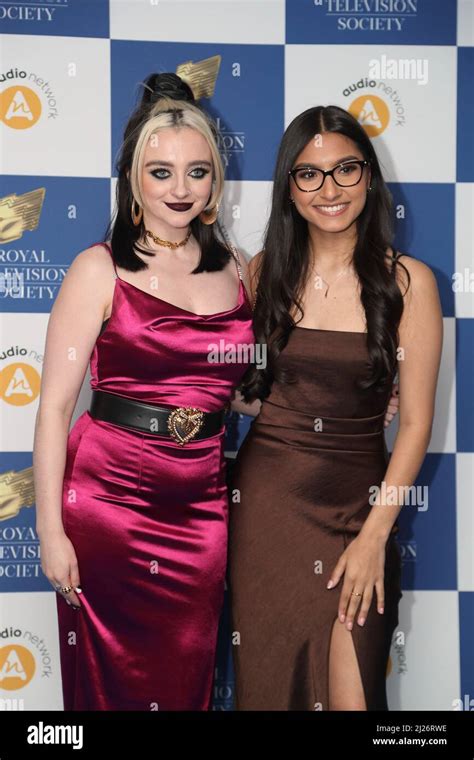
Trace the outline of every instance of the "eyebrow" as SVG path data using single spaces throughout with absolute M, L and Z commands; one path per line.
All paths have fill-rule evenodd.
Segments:
M 353 155 L 349 155 L 341 158 L 334 162 L 333 167 L 345 162 L 353 160 L 363 160 L 358 157 Z M 311 163 L 299 163 L 293 168 L 303 168 L 305 167 L 319 169 L 321 168 Z
M 174 167 L 174 164 L 172 162 L 156 160 L 151 160 L 153 161 L 149 161 L 145 164 L 145 168 L 155 165 L 170 167 Z M 188 163 L 187 166 L 195 165 L 199 164 L 200 165 L 206 165 L 211 167 L 211 163 L 206 160 L 195 160 Z

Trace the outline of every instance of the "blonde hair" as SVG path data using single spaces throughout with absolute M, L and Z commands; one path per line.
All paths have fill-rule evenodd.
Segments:
M 133 155 L 130 172 L 130 186 L 133 196 L 143 209 L 144 204 L 141 189 L 141 180 L 146 146 L 151 136 L 160 130 L 171 127 L 177 128 L 188 127 L 197 131 L 205 138 L 210 148 L 212 160 L 214 185 L 209 203 L 204 210 L 209 211 L 221 202 L 224 190 L 224 169 L 216 140 L 217 132 L 216 128 L 203 112 L 188 101 L 173 99 L 163 95 L 151 108 L 149 117 L 142 127 L 138 137 Z M 172 111 L 180 111 L 178 125 Z

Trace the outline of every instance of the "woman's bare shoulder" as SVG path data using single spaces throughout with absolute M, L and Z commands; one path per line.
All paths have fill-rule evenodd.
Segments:
M 433 287 L 437 281 L 431 268 L 423 262 L 410 254 L 396 250 L 395 255 L 397 281 L 402 289 L 404 295 L 411 291 L 426 287 Z
M 98 303 L 101 310 L 105 310 L 111 300 L 115 284 L 113 263 L 109 252 L 102 244 L 94 244 L 76 254 L 71 263 L 61 285 L 54 307 L 55 312 L 65 303 L 68 307 L 75 304 L 74 308 L 79 308 L 80 304 L 94 304 Z
M 70 270 L 74 267 L 75 270 L 84 274 L 99 274 L 113 268 L 111 255 L 104 244 L 97 243 L 79 252 L 74 258 L 70 266 Z
M 106 290 L 110 283 L 114 282 L 114 270 L 112 260 L 110 253 L 103 244 L 94 244 L 76 254 L 71 263 L 64 279 L 65 283 L 70 285 L 91 286 L 95 292 L 103 286 Z
M 249 270 L 252 275 L 258 273 L 262 262 L 263 256 L 264 251 L 262 250 L 256 254 L 250 259 L 249 264 Z

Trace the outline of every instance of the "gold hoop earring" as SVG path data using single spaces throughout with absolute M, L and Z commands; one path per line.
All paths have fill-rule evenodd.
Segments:
M 139 225 L 142 219 L 143 211 L 142 207 L 136 202 L 135 198 L 133 198 L 131 206 L 131 215 L 132 221 L 135 226 Z M 135 212 L 135 204 L 137 204 L 139 209 L 138 212 Z
M 218 215 L 219 204 L 216 203 L 215 207 L 209 210 L 208 211 L 204 210 L 199 214 L 199 218 L 203 224 L 209 225 L 214 224 L 216 220 Z

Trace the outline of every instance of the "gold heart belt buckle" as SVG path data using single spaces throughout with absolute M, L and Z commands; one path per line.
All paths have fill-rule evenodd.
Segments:
M 178 407 L 172 411 L 169 416 L 167 425 L 171 436 L 174 440 L 182 446 L 195 437 L 202 427 L 204 420 L 204 413 L 199 409 L 192 407 Z

